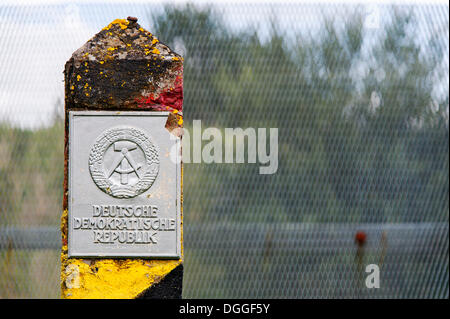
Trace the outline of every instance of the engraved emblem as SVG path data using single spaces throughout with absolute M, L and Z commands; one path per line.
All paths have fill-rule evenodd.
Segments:
M 92 179 L 101 190 L 110 195 L 117 198 L 132 198 L 148 190 L 152 185 L 159 172 L 159 161 L 158 150 L 147 135 L 140 130 L 132 127 L 116 127 L 106 131 L 97 138 L 91 150 L 89 158 L 89 168 Z

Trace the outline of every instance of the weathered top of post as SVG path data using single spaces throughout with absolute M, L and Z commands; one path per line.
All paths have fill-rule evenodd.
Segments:
M 182 57 L 163 44 L 153 35 L 138 24 L 136 18 L 129 17 L 127 20 L 123 19 L 114 20 L 80 48 L 74 52 L 65 67 L 66 99 L 66 108 L 71 109 L 93 109 L 104 110 L 125 109 L 182 110 L 182 87 L 183 61 Z

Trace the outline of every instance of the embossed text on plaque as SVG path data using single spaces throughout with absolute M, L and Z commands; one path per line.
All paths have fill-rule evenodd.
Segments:
M 180 256 L 180 168 L 179 161 L 168 156 L 180 141 L 168 132 L 165 126 L 168 116 L 168 112 L 90 112 L 70 112 L 69 157 L 69 238 L 68 242 L 69 256 L 88 257 L 119 257 L 176 258 Z

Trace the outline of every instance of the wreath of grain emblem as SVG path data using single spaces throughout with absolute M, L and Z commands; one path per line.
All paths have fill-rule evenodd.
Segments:
M 131 198 L 143 193 L 151 187 L 157 177 L 159 170 L 159 151 L 148 135 L 136 128 L 130 127 L 118 126 L 107 130 L 100 135 L 92 146 L 88 162 L 90 174 L 94 182 L 102 191 L 115 198 Z M 138 182 L 132 185 L 123 185 L 115 183 L 106 175 L 104 164 L 104 157 L 105 153 L 112 144 L 120 141 L 126 141 L 134 143 L 141 148 L 144 154 L 145 158 Z

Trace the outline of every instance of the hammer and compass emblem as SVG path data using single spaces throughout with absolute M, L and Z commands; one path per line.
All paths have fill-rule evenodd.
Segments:
M 89 167 L 91 176 L 95 183 L 101 190 L 110 195 L 117 198 L 132 198 L 148 190 L 152 185 L 158 174 L 159 168 L 159 157 L 157 149 L 145 132 L 139 129 L 131 127 L 117 127 L 108 130 L 98 137 L 91 150 L 89 161 Z
M 112 174 L 116 172 L 120 174 L 120 178 L 121 184 L 126 185 L 128 184 L 128 174 L 135 173 L 139 178 L 143 178 L 139 171 L 142 166 L 141 164 L 136 163 L 131 154 L 130 155 L 131 151 L 136 149 L 137 145 L 135 143 L 127 141 L 119 141 L 114 143 L 114 149 L 116 152 L 120 152 L 121 156 L 118 156 L 107 175 L 109 179 Z

